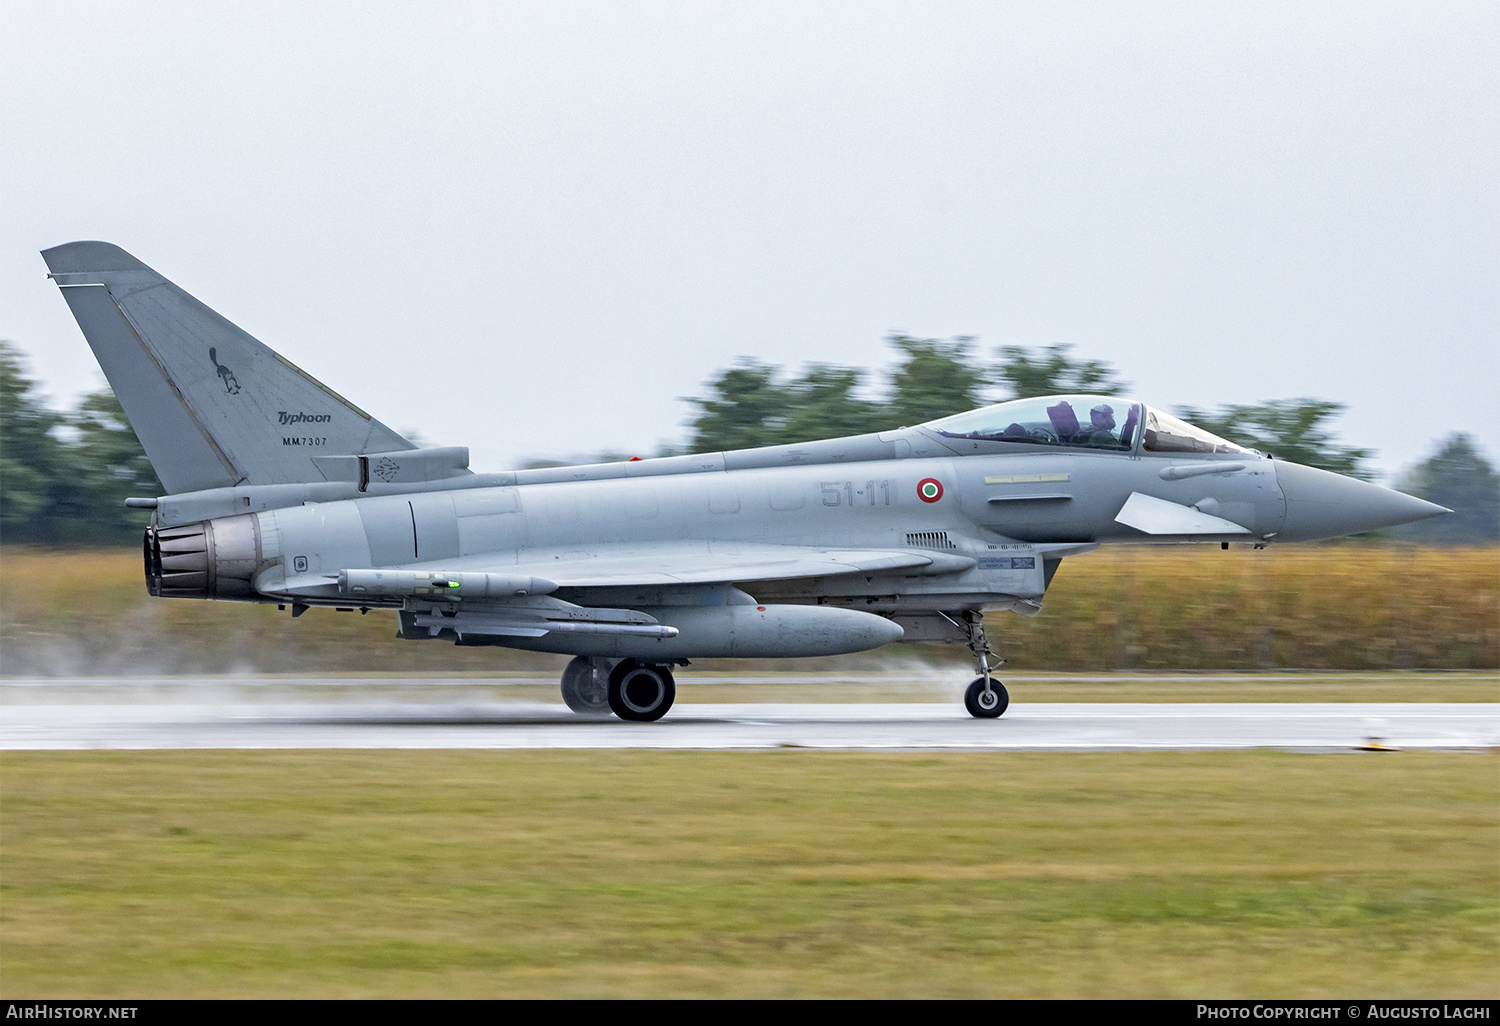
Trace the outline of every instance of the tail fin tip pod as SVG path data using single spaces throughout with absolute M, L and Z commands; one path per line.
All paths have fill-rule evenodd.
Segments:
M 42 251 L 42 255 L 168 493 L 178 493 L 230 486 L 314 482 L 325 478 L 313 458 L 411 450 L 415 445 L 310 376 L 119 247 L 103 242 L 82 240 Z

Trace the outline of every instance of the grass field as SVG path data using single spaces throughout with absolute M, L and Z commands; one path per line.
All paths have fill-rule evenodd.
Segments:
M 918 753 L 384 752 L 0 752 L 0 989 L 6 997 L 928 996 L 1095 997 L 1500 997 L 1500 764 L 1495 753 L 1298 755 L 1277 753 L 925 754 Z

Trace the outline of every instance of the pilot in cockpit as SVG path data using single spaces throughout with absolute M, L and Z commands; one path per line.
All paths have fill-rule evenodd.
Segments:
M 1102 404 L 1094 407 L 1090 410 L 1091 424 L 1087 432 L 1087 442 L 1092 445 L 1113 447 L 1117 441 L 1114 432 L 1116 425 L 1112 407 Z

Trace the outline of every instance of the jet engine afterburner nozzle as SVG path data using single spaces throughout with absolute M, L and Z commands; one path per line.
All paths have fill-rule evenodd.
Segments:
M 148 592 L 152 596 L 257 601 L 262 600 L 250 581 L 260 561 L 259 523 L 255 515 L 243 515 L 166 528 L 147 527 L 144 538 L 145 575 Z

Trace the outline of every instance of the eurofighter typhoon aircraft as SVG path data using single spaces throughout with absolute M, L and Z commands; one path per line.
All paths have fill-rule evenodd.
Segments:
M 278 603 L 298 615 L 311 606 L 396 610 L 401 638 L 572 654 L 560 686 L 570 708 L 648 722 L 664 716 L 676 697 L 673 670 L 693 658 L 837 656 L 904 640 L 967 643 L 979 673 L 964 695 L 972 716 L 999 717 L 1010 699 L 993 676 L 982 614 L 993 609 L 1035 615 L 1062 560 L 1110 542 L 1265 544 L 1332 537 L 1415 521 L 1447 510 L 1414 497 L 1242 448 L 1134 400 L 1101 395 L 1063 395 L 1002 403 L 913 427 L 810 443 L 597 465 L 479 474 L 469 470 L 467 447 L 420 448 L 317 381 L 117 246 L 77 241 L 44 251 L 44 259 L 169 494 L 127 503 L 154 511 L 144 541 L 146 587 L 153 596 Z

